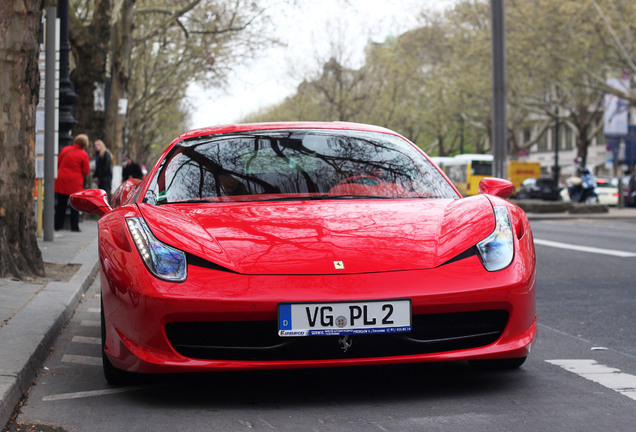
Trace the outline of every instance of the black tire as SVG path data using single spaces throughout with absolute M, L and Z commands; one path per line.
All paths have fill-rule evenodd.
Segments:
M 528 357 L 519 357 L 517 358 L 498 359 L 486 360 L 471 360 L 467 363 L 472 367 L 479 370 L 512 370 L 520 368 L 524 363 Z
M 103 309 L 103 303 L 102 301 L 100 310 L 101 326 L 101 337 L 102 359 L 103 372 L 106 380 L 109 384 L 116 386 L 123 386 L 131 382 L 133 374 L 114 367 L 108 358 L 104 350 L 106 338 L 106 331 L 104 314 Z

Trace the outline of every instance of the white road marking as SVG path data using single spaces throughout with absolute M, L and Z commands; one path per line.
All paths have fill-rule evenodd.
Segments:
M 99 357 L 88 356 L 76 355 L 71 355 L 65 354 L 62 359 L 62 362 L 79 364 L 95 366 L 102 366 L 102 359 Z
M 89 308 L 88 311 L 90 313 L 100 313 L 100 308 Z
M 534 244 L 558 248 L 572 250 L 583 252 L 607 255 L 621 257 L 625 258 L 632 257 L 636 257 L 636 253 L 632 252 L 622 251 L 616 250 L 574 245 L 566 243 L 552 241 L 539 239 L 534 238 Z
M 275 426 L 268 422 L 264 419 L 263 418 L 259 418 L 259 419 L 263 425 L 264 424 L 267 427 L 273 430 L 279 430 Z
M 91 344 L 96 345 L 100 345 L 101 343 L 101 338 L 91 337 L 77 336 L 72 337 L 72 342 L 79 343 Z
M 556 333 L 585 343 L 593 346 L 593 342 L 580 336 L 578 336 L 561 331 L 546 325 L 542 323 L 538 323 L 537 326 Z M 615 349 L 609 347 L 608 350 L 626 357 L 632 358 L 632 359 L 636 360 L 636 355 Z
M 546 360 L 546 362 L 559 366 L 568 371 L 572 372 L 622 394 L 636 401 L 636 376 L 622 372 L 618 369 L 599 364 L 595 360 L 583 359 L 558 359 L 556 360 Z
M 133 386 L 129 387 L 125 387 L 91 391 L 86 391 L 80 392 L 59 394 L 55 395 L 51 395 L 43 397 L 42 401 L 56 401 L 63 400 L 76 399 L 106 395 L 114 394 L 132 391 L 149 388 L 148 386 Z
M 101 327 L 101 323 L 100 321 L 88 320 L 82 320 L 80 323 L 81 326 L 90 327 Z

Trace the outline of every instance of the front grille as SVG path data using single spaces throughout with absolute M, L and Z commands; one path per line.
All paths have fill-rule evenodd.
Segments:
M 412 321 L 412 331 L 408 333 L 359 335 L 350 336 L 353 345 L 345 352 L 341 347 L 336 336 L 278 337 L 277 321 L 224 322 L 185 322 L 171 323 L 166 326 L 166 332 L 169 340 L 175 350 L 186 357 L 198 359 L 221 360 L 271 361 L 276 360 L 318 360 L 352 358 L 383 357 L 433 353 L 473 348 L 487 345 L 497 341 L 504 329 L 508 319 L 508 312 L 504 310 L 491 310 L 455 313 L 414 315 Z

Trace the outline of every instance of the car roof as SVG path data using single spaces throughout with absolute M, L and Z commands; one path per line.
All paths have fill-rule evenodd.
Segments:
M 394 131 L 381 127 L 358 123 L 344 122 L 271 122 L 269 123 L 256 123 L 234 124 L 222 125 L 191 130 L 184 133 L 179 136 L 176 141 L 204 136 L 240 132 L 275 130 L 304 129 L 346 130 L 357 131 L 386 133 L 398 136 L 401 136 Z

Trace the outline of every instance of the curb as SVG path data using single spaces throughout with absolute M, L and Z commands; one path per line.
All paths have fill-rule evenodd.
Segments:
M 62 328 L 66 325 L 85 291 L 89 288 L 99 268 L 97 237 L 88 246 L 78 253 L 70 263 L 81 265 L 69 282 L 50 282 L 21 310 L 16 314 L 0 333 L 0 346 L 9 351 L 2 355 L 6 361 L 0 365 L 0 424 L 4 427 L 11 419 L 17 406 L 28 391 L 41 366 L 49 355 L 50 349 Z
M 527 213 L 541 214 L 546 213 L 563 213 L 575 215 L 604 214 L 609 213 L 609 207 L 601 204 L 588 204 L 568 202 L 558 201 L 516 200 L 511 201 L 521 208 Z
M 627 220 L 636 220 L 636 208 L 622 208 L 612 207 L 601 204 L 587 204 L 557 201 L 556 202 L 533 200 L 512 200 L 511 202 L 522 209 L 530 220 L 562 219 L 562 220 L 583 218 L 588 219 Z

